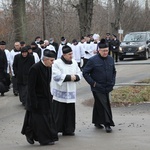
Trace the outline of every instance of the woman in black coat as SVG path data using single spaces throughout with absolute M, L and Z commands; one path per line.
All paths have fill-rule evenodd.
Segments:
M 116 35 L 113 34 L 112 37 L 112 39 L 110 43 L 110 48 L 112 52 L 112 57 L 114 58 L 115 62 L 118 62 L 118 58 L 119 52 L 120 41 L 117 39 Z
M 34 58 L 34 56 L 30 55 L 29 56 L 28 49 L 27 47 L 23 47 L 21 50 L 21 54 L 19 54 L 15 55 L 14 59 L 13 68 L 14 73 L 16 78 L 17 78 L 17 83 L 19 95 L 19 98 L 23 105 L 25 106 L 27 99 L 27 89 L 28 75 L 30 67 L 35 63 Z

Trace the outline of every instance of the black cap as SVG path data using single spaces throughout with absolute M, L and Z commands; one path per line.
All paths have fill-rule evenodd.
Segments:
M 34 42 L 32 42 L 31 45 L 33 45 L 37 46 L 38 45 Z
M 23 41 L 21 41 L 20 44 L 23 45 L 26 43 Z
M 53 51 L 48 50 L 50 49 L 45 49 L 43 53 L 43 56 L 51 58 L 56 58 L 56 53 Z
M 107 36 L 110 36 L 110 33 L 106 33 Z
M 68 45 L 64 45 L 66 46 L 63 46 L 62 50 L 63 54 L 65 54 L 71 52 L 72 52 L 71 46 L 70 48 Z
M 114 34 L 111 35 L 114 36 L 115 38 L 118 37 Z
M 42 37 L 38 36 L 36 38 L 35 36 L 35 41 L 40 38 Z
M 106 39 L 101 39 L 100 44 L 99 42 L 98 46 L 100 49 L 103 48 L 107 48 L 108 46 L 108 45 L 105 40 Z
M 73 39 L 72 42 L 73 43 L 77 43 L 78 42 L 77 39 Z
M 26 46 L 28 50 L 31 49 L 32 49 L 30 45 L 28 45 Z
M 28 48 L 26 47 L 24 47 L 21 49 L 21 53 L 26 52 L 28 52 Z
M 1 41 L 0 44 L 1 45 L 6 45 L 6 42 L 5 41 Z
M 41 40 L 40 39 L 39 44 L 44 44 L 44 42 L 45 41 Z
M 65 37 L 61 37 L 61 41 L 62 41 L 66 40 Z

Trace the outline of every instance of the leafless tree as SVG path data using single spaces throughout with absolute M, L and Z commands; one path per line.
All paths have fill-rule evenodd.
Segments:
M 14 26 L 15 32 L 15 40 L 17 41 L 26 40 L 26 17 L 25 13 L 26 15 L 25 6 L 25 0 L 14 0 L 12 1 L 13 13 Z
M 93 13 L 93 0 L 79 0 L 79 4 L 73 6 L 77 9 L 77 10 L 79 18 L 80 30 L 81 37 L 83 35 L 86 35 L 90 33 L 91 31 L 91 25 Z

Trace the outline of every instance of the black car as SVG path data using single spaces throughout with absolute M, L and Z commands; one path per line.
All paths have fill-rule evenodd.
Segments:
M 150 56 L 150 31 L 145 31 L 147 32 L 131 32 L 125 35 L 124 40 L 121 42 L 119 50 L 119 60 L 123 60 L 125 58 L 139 58 L 148 59 Z

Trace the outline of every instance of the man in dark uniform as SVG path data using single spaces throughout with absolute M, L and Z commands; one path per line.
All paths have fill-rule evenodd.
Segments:
M 92 123 L 94 123 L 96 127 L 101 128 L 103 128 L 102 124 L 103 125 L 105 126 L 106 132 L 111 132 L 112 130 L 110 126 L 114 126 L 114 123 L 112 119 L 112 115 L 109 98 L 109 91 L 110 93 L 113 89 L 113 87 L 115 84 L 116 70 L 114 65 L 114 61 L 112 57 L 108 55 L 108 46 L 105 40 L 106 39 L 102 39 L 99 44 L 98 47 L 99 47 L 98 54 L 89 59 L 89 60 L 83 69 L 83 75 L 86 81 L 90 84 L 93 95 L 95 100 L 93 110 L 93 118 Z
M 112 54 L 113 59 L 114 57 L 115 62 L 118 62 L 118 58 L 119 52 L 120 41 L 118 40 L 116 35 L 113 34 L 112 37 L 112 39 L 110 43 Z
M 57 142 L 58 138 L 57 132 L 56 130 L 55 123 L 52 111 L 52 96 L 50 92 L 51 71 L 51 67 L 55 58 L 56 57 L 54 52 L 49 50 L 50 49 L 45 49 L 43 53 L 43 58 L 37 63 L 32 66 L 29 72 L 28 81 L 28 96 L 26 108 L 27 109 L 23 126 L 21 133 L 26 136 L 27 141 L 31 144 L 34 144 L 34 141 L 38 141 L 41 145 L 53 145 L 56 140 Z
M 28 50 L 28 48 L 27 47 L 23 47 L 20 54 L 15 55 L 14 59 L 13 68 L 15 76 L 17 79 L 17 85 L 19 94 L 19 98 L 23 105 L 25 106 L 25 104 L 27 100 L 27 82 L 29 70 L 31 66 L 35 63 L 34 58 L 34 56 L 33 55 L 29 55 Z
M 107 44 L 109 49 L 109 53 L 107 54 L 111 55 L 111 44 L 110 46 L 111 40 L 111 34 L 110 33 L 106 33 L 106 39 L 105 37 L 106 44 Z

